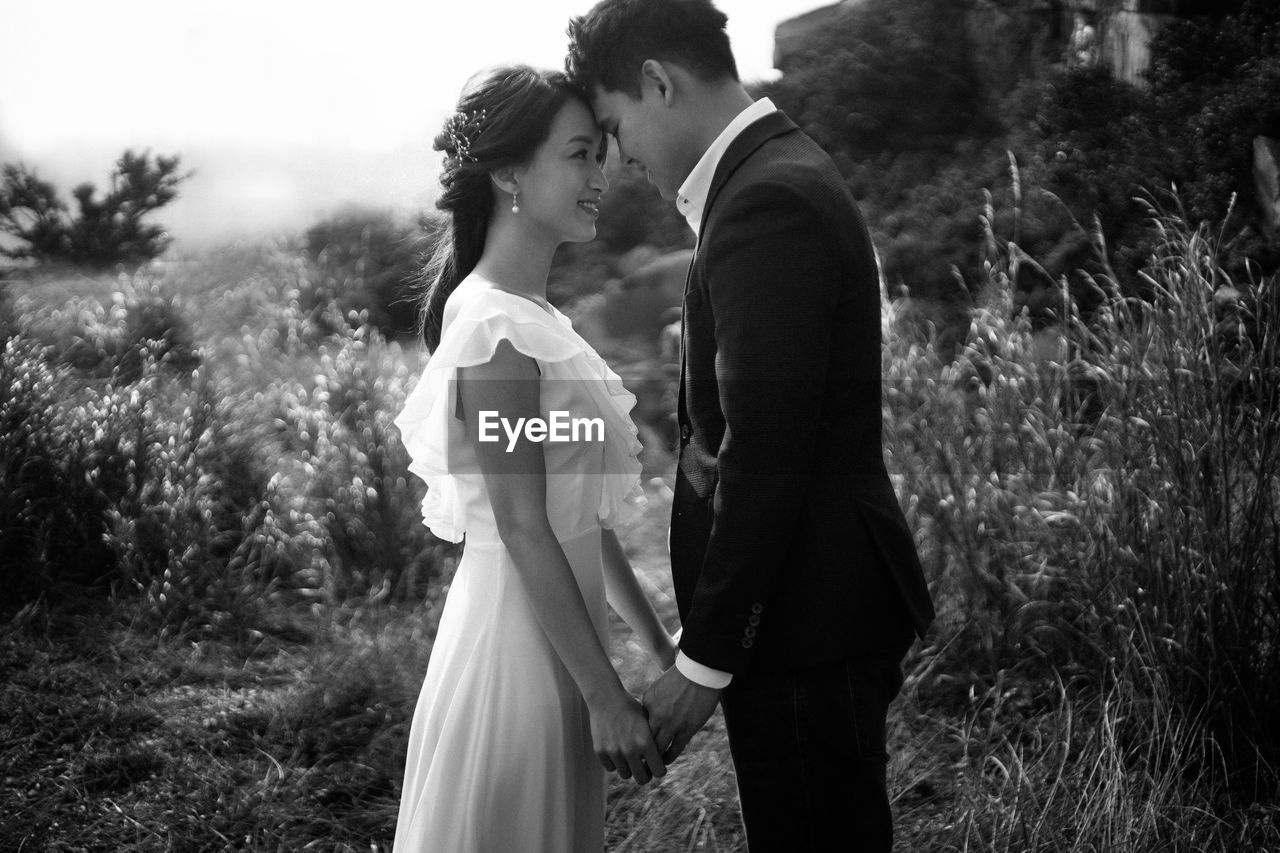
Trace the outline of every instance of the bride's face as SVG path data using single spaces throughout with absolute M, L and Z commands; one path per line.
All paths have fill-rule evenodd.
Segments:
M 563 106 L 553 122 L 549 136 L 519 176 L 519 217 L 526 226 L 545 229 L 559 241 L 585 242 L 595 238 L 600 198 L 609 185 L 603 170 L 607 149 L 601 132 L 590 110 L 578 99 L 572 99 Z

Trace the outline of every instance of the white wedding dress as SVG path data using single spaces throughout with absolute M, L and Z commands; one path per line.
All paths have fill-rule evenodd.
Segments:
M 543 419 L 555 411 L 604 420 L 604 441 L 544 442 L 548 519 L 569 560 L 602 644 L 607 641 L 607 613 L 601 565 L 600 530 L 632 517 L 641 507 L 637 430 L 628 415 L 636 399 L 562 314 L 473 274 L 460 283 L 446 303 L 441 341 L 396 421 L 412 461 L 410 469 L 429 484 L 423 507 L 424 523 L 441 539 L 466 542 L 448 594 L 412 723 L 394 853 L 499 853 L 503 852 L 600 853 L 603 846 L 605 777 L 592 746 L 587 710 L 577 688 L 539 626 L 520 577 L 499 538 L 488 495 L 462 421 L 456 417 L 456 368 L 488 362 L 502 339 L 538 361 Z

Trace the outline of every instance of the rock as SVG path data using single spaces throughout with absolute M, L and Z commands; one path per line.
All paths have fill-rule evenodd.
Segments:
M 1260 135 L 1253 139 L 1253 172 L 1255 187 L 1264 229 L 1270 234 L 1274 234 L 1280 226 L 1280 140 Z

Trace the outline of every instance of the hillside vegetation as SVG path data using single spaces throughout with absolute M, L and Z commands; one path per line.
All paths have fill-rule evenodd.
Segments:
M 1069 69 L 988 92 L 934 0 L 868 1 L 769 92 L 837 156 L 876 231 L 894 298 L 882 306 L 885 456 L 938 604 L 939 620 L 908 656 L 906 686 L 890 713 L 890 783 L 901 851 L 1280 851 L 1280 544 L 1280 290 L 1273 241 L 1251 212 L 1236 142 L 1267 131 L 1279 59 L 1274 11 L 1249 0 L 1230 16 L 1170 26 L 1160 38 L 1149 88 L 1131 89 L 1092 69 Z M 392 422 L 425 362 L 402 286 L 430 232 L 354 210 L 292 239 L 167 258 L 113 275 L 36 267 L 0 279 L 0 850 L 390 850 L 409 722 L 459 550 L 434 538 L 418 520 L 422 492 Z M 612 782 L 607 827 L 610 851 L 744 850 L 723 723 L 716 716 L 665 780 L 647 788 Z M 605 351 L 638 394 L 649 510 L 623 543 L 669 626 L 676 622 L 665 550 L 672 460 L 664 436 L 671 408 L 670 375 L 642 349 L 620 343 Z M 684 224 L 632 179 L 617 181 L 596 242 L 562 253 L 553 276 L 552 298 L 570 311 L 651 249 L 687 246 Z M 616 619 L 611 654 L 635 690 L 656 673 Z

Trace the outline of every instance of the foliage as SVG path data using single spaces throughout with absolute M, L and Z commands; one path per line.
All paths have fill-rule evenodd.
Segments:
M 100 580 L 110 570 L 111 558 L 103 540 L 108 493 L 125 489 L 126 472 L 123 458 L 111 452 L 123 436 L 109 424 L 70 423 L 60 408 L 67 370 L 52 366 L 32 344 L 12 337 L 0 357 L 0 581 L 10 602 L 21 602 L 46 592 L 56 594 L 64 584 L 82 584 Z M 107 402 L 102 407 L 115 416 L 118 408 Z
M 130 380 L 116 374 L 106 385 L 78 382 L 71 369 L 50 364 L 46 351 L 18 337 L 9 341 L 0 369 L 4 380 L 5 464 L 0 476 L 6 500 L 2 509 L 4 582 L 14 603 L 67 593 L 67 585 L 111 585 L 123 593 L 141 589 L 153 605 L 157 623 L 171 627 L 217 627 L 235 614 L 245 595 L 263 590 L 260 584 L 239 584 L 236 559 L 270 528 L 257 506 L 265 500 L 265 479 L 250 447 L 253 436 L 232 429 L 225 405 L 217 412 L 202 371 L 196 371 L 191 388 L 164 387 L 158 361 L 143 349 L 140 376 Z
M 997 295 L 976 313 L 968 341 L 953 364 L 943 364 L 929 348 L 904 338 L 886 353 L 888 455 L 901 483 L 942 610 L 936 667 L 965 691 L 967 678 L 985 683 L 992 672 L 1056 673 L 1103 688 L 1111 679 L 1141 687 L 1153 667 L 1184 715 L 1203 720 L 1234 783 L 1255 785 L 1280 763 L 1280 744 L 1263 719 L 1280 696 L 1276 613 L 1280 611 L 1280 430 L 1280 301 L 1274 279 L 1251 289 L 1231 281 L 1218 264 L 1221 248 L 1201 229 L 1166 215 L 1155 221 L 1163 242 L 1147 275 L 1156 298 L 1151 305 L 1125 300 L 1114 286 L 1101 285 L 1111 296 L 1087 323 L 1062 291 L 1064 326 L 1035 332 L 1025 317 L 1010 321 L 1016 246 L 993 259 L 991 285 Z
M 177 188 L 187 175 L 178 173 L 179 157 L 158 156 L 126 150 L 119 158 L 111 178 L 111 188 L 100 200 L 92 183 L 79 184 L 73 191 L 78 211 L 73 217 L 53 186 L 21 164 L 5 164 L 0 185 L 0 230 L 27 244 L 14 249 L 0 249 L 0 254 L 17 259 L 29 259 L 42 264 L 57 262 L 94 268 L 108 268 L 118 263 L 139 264 L 157 257 L 168 247 L 169 238 L 161 226 L 143 223 L 143 218 L 177 198 Z
M 597 229 L 597 241 L 615 255 L 622 255 L 638 246 L 649 245 L 662 250 L 671 250 L 692 246 L 692 232 L 671 203 L 663 199 L 641 173 L 611 159 L 608 170 L 609 189 L 603 197 Z
M 10 282 L 0 278 L 0 345 L 4 344 L 12 335 L 16 329 L 17 321 L 12 305 L 12 298 L 10 292 Z
M 1105 68 L 1058 65 L 1042 76 L 1019 80 L 987 80 L 972 67 L 974 50 L 959 5 L 926 0 L 894 4 L 871 1 L 841 10 L 778 81 L 763 89 L 835 158 L 869 220 L 891 289 L 946 305 L 967 299 L 985 281 L 977 236 L 985 192 L 1001 185 L 1008 151 L 1013 154 L 1030 203 L 1023 212 L 1024 248 L 1044 268 L 1050 281 L 1073 275 L 1076 263 L 1113 275 L 1125 292 L 1144 293 L 1140 272 L 1159 239 L 1147 225 L 1140 197 L 1164 196 L 1175 185 L 1192 223 L 1223 220 L 1232 236 L 1222 263 L 1243 280 L 1280 268 L 1280 243 L 1256 229 L 1250 155 L 1255 134 L 1280 136 L 1280 115 L 1273 95 L 1280 87 L 1280 6 L 1259 0 L 1213 9 L 1217 14 L 1171 22 L 1155 38 L 1149 87 L 1136 88 L 1112 78 Z M 1085 233 L 1094 249 L 1078 253 Z
M 326 600 L 339 601 L 358 595 L 409 602 L 420 599 L 439 565 L 444 549 L 421 523 L 420 506 L 424 487 L 408 473 L 408 456 L 391 421 L 401 409 L 414 379 L 401 351 L 384 346 L 370 327 L 348 326 L 336 339 L 321 346 L 311 374 L 304 379 L 281 377 L 265 389 L 271 408 L 268 414 L 282 429 L 276 437 L 284 454 L 280 473 L 300 492 L 291 502 L 295 515 L 317 530 L 316 581 Z
M 629 253 L 637 249 L 643 253 L 657 253 L 692 245 L 692 233 L 673 205 L 663 199 L 642 174 L 612 160 L 606 168 L 610 187 L 603 197 L 596 239 L 588 242 L 562 244 L 556 252 L 548 283 L 548 299 L 559 307 L 572 311 L 571 306 L 588 304 L 579 300 L 592 297 L 598 298 L 610 280 L 624 274 Z
M 43 259 L 60 256 L 67 235 L 64 221 L 65 203 L 60 200 L 53 185 L 41 180 L 23 165 L 5 164 L 2 171 L 3 183 L 0 187 L 0 230 L 30 244 L 24 249 L 0 249 L 6 257 L 16 258 L 31 257 Z
M 548 280 L 547 297 L 552 304 L 562 308 L 567 308 L 578 300 L 600 292 L 605 285 L 615 274 L 617 259 L 601 241 L 561 244 L 554 257 Z
M 121 277 L 107 286 L 119 289 L 41 307 L 38 290 L 19 299 L 17 329 L 0 364 L 0 410 L 4 419 L 4 465 L 0 467 L 0 564 L 14 604 L 57 593 L 68 584 L 110 584 L 120 596 L 140 595 L 139 622 L 173 633 L 244 632 L 281 602 L 313 597 L 335 602 L 359 595 L 410 601 L 423 595 L 440 562 L 440 547 L 420 523 L 421 486 L 407 475 L 407 457 L 389 421 L 400 408 L 411 378 L 402 353 L 330 303 L 320 323 L 297 302 L 306 268 L 268 254 L 251 275 L 223 290 L 182 295 L 176 278 Z M 256 329 L 193 348 L 178 310 L 217 310 L 217 305 L 244 305 L 251 294 L 262 301 Z M 137 332 L 158 304 L 168 312 L 144 334 Z M 199 281 L 198 270 L 178 268 Z M 58 281 L 42 284 L 56 293 Z
M 1013 101 L 1030 96 L 1034 101 L 1023 106 L 1031 115 L 1025 136 L 1014 140 L 1013 147 L 1027 156 L 1025 179 L 1055 194 L 1079 217 L 1097 216 L 1104 225 L 1109 243 L 1118 243 L 1121 229 L 1141 228 L 1144 219 L 1141 205 L 1135 196 L 1144 183 L 1165 184 L 1159 173 L 1160 156 L 1147 132 L 1140 111 L 1143 101 L 1139 91 L 1115 79 L 1105 67 L 1064 68 L 1014 94 Z
M 1280 106 L 1274 94 L 1280 90 L 1280 8 L 1266 0 L 1246 0 L 1236 12 L 1219 18 L 1203 17 L 1173 21 L 1159 32 L 1152 46 L 1153 64 L 1149 73 L 1152 126 L 1170 162 L 1169 166 L 1193 222 L 1225 220 L 1233 193 L 1253 200 L 1250 157 L 1252 137 L 1261 134 L 1280 138 Z
M 399 223 L 390 213 L 369 210 L 351 209 L 323 220 L 308 228 L 305 237 L 308 253 L 315 261 L 317 274 L 311 288 L 304 295 L 301 304 L 305 310 L 334 303 L 344 317 L 349 312 L 364 313 L 365 320 L 389 340 L 411 338 L 415 333 L 418 312 L 411 284 L 427 251 L 427 239 L 422 226 Z
M 1139 196 L 1175 188 L 1191 224 L 1222 221 L 1236 237 L 1222 261 L 1237 276 L 1249 278 L 1247 258 L 1262 275 L 1280 268 L 1280 246 L 1249 224 L 1257 212 L 1252 175 L 1252 139 L 1258 135 L 1280 136 L 1280 111 L 1273 94 L 1280 89 L 1280 10 L 1274 4 L 1249 1 L 1230 14 L 1175 20 L 1162 29 L 1153 43 L 1148 87 L 1136 89 L 1111 78 L 1104 68 L 1059 70 L 1043 80 L 1027 82 L 1007 104 L 1012 148 L 1019 152 L 1028 180 L 1059 196 L 1083 222 L 1097 217 L 1124 287 L 1142 289 L 1137 274 L 1159 238 L 1145 225 Z
M 140 378 L 146 360 L 172 374 L 187 374 L 201 363 L 201 355 L 194 342 L 193 331 L 182 311 L 182 305 L 152 277 L 122 275 L 116 278 L 108 298 L 69 296 L 62 305 L 25 316 L 14 328 L 21 328 L 26 337 L 40 342 L 55 361 L 75 368 L 79 374 L 127 383 Z
M 962 139 L 987 133 L 989 118 L 967 39 L 956 36 L 964 32 L 963 10 L 955 4 L 931 0 L 870 0 L 839 12 L 833 22 L 816 34 L 797 64 L 776 83 L 763 90 L 841 164 L 862 161 L 885 152 L 946 152 Z
M 817 34 L 781 79 L 761 88 L 833 157 L 841 169 L 872 230 L 892 293 L 907 292 L 943 306 L 969 302 L 969 291 L 979 280 L 978 250 L 983 189 L 1000 181 L 1005 146 L 991 142 L 1001 134 L 1001 124 L 992 106 L 996 96 L 984 89 L 967 37 L 963 9 L 954 4 L 925 0 L 897 3 L 872 1 L 840 10 L 832 23 Z
M 329 334 L 340 334 L 351 314 L 357 315 L 354 324 L 375 327 L 384 339 L 410 341 L 416 336 L 418 301 L 425 286 L 419 276 L 442 221 L 428 216 L 411 225 L 399 222 L 386 212 L 352 209 L 316 223 L 305 234 L 306 255 L 315 264 L 302 281 L 297 296 L 299 309 L 311 315 L 311 324 Z M 686 223 L 643 178 L 616 164 L 610 167 L 611 188 L 604 196 L 598 239 L 584 243 L 565 243 L 557 251 L 548 286 L 548 297 L 555 305 L 566 306 L 585 296 L 599 292 L 616 273 L 617 258 L 639 245 L 673 248 L 689 244 L 692 238 Z M 325 325 L 336 316 L 337 325 Z
M 167 269 L 158 281 L 134 277 L 192 315 L 201 366 L 183 376 L 150 359 L 132 382 L 76 368 L 31 333 L 54 336 L 50 315 L 66 298 L 51 281 L 16 296 L 19 330 L 4 358 L 3 452 L 28 479 L 0 490 L 1 547 L 36 542 L 0 582 L 32 599 L 0 632 L 0 759 L 27 783 L 0 788 L 0 810 L 20 817 L 0 828 L 0 843 L 138 849 L 244 849 L 386 847 L 394 823 L 405 738 L 455 552 L 431 539 L 417 519 L 420 494 L 390 425 L 421 359 L 326 305 L 321 319 L 298 303 L 312 270 L 301 248 L 272 247 Z M 1030 201 L 1014 192 L 1016 211 L 988 208 L 979 254 L 990 278 L 953 359 L 910 331 L 908 301 L 885 305 L 886 459 L 919 544 L 941 615 L 927 642 L 909 657 L 906 688 L 891 722 L 890 784 L 902 843 L 928 850 L 1126 850 L 1265 849 L 1276 844 L 1277 745 L 1263 715 L 1279 700 L 1277 649 L 1280 432 L 1276 282 L 1240 283 L 1221 270 L 1219 237 L 1172 214 L 1158 218 L 1159 252 L 1147 269 L 1153 301 L 1139 304 L 1096 276 L 1107 299 L 1086 318 L 1059 290 L 1061 325 L 1038 330 L 1014 312 L 1013 284 L 1025 253 L 1009 236 L 1039 238 L 1019 217 Z M 614 781 L 609 795 L 608 841 L 619 850 L 742 849 L 727 742 L 718 717 L 664 781 L 644 789 Z M 92 542 L 119 592 L 95 618 L 58 601 L 45 567 Z M 668 619 L 673 606 L 663 547 L 668 507 L 656 489 L 652 516 L 627 547 Z M 629 687 L 650 677 L 649 666 L 616 624 L 615 660 Z M 30 497 L 47 526 L 11 539 L 16 507 Z M 91 465 L 97 494 L 76 491 Z M 98 281 L 103 302 L 124 282 Z M 92 300 L 80 292 L 66 324 Z

